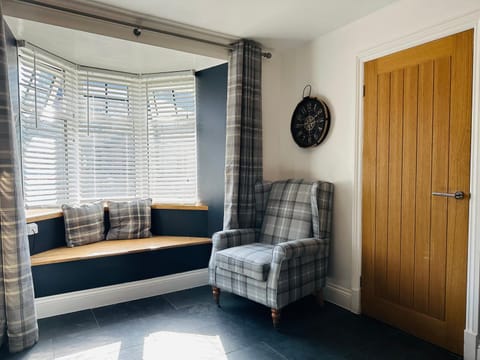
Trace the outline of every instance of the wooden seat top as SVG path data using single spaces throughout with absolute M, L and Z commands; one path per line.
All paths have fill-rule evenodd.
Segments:
M 211 243 L 211 239 L 204 237 L 165 236 L 164 236 L 154 236 L 149 238 L 124 240 L 107 240 L 71 248 L 65 246 L 45 251 L 31 256 L 31 265 L 35 266 L 91 259 L 105 257 L 114 256 L 172 248 L 206 244 Z

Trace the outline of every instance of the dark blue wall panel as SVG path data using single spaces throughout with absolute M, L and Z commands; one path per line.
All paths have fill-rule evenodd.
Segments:
M 208 215 L 209 211 L 195 210 L 178 210 L 152 209 L 152 233 L 158 235 L 186 236 L 207 237 L 208 235 Z
M 212 68 L 196 72 L 197 94 L 197 123 L 198 145 L 198 191 L 201 202 L 209 205 L 208 218 L 208 232 L 209 236 L 223 228 L 224 198 L 225 141 L 226 137 L 226 111 L 227 89 L 228 64 L 223 64 Z
M 32 267 L 35 292 L 35 297 L 40 297 L 52 295 L 133 281 L 141 280 L 198 269 L 207 268 L 211 250 L 211 244 L 184 247 L 115 256 L 79 261 L 36 266 Z
M 30 248 L 30 252 L 32 255 L 41 252 L 46 251 L 50 249 L 59 247 L 66 246 L 65 237 L 64 221 L 63 217 L 61 217 L 37 222 L 39 232 L 35 235 L 29 236 Z

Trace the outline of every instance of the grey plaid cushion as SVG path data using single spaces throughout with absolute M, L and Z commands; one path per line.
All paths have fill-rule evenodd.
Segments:
M 152 199 L 145 199 L 143 200 L 137 200 L 126 202 L 119 202 L 109 201 L 107 202 L 109 210 L 110 228 L 107 235 L 107 240 L 130 239 L 146 238 L 152 236 L 151 230 L 151 209 Z
M 288 241 L 312 237 L 312 213 L 311 196 L 313 183 L 302 180 L 288 180 L 273 183 L 270 191 L 264 216 L 262 228 L 260 234 L 260 242 L 270 244 L 276 244 Z
M 272 259 L 274 246 L 273 245 L 258 243 L 251 244 L 238 246 L 220 251 L 216 253 L 216 262 L 217 266 L 223 269 L 249 277 L 257 280 L 264 281 L 266 280 L 269 272 Z
M 64 204 L 62 208 L 64 216 L 66 242 L 68 247 L 72 247 L 96 242 L 104 240 L 104 210 L 102 202 L 74 207 Z
M 332 183 L 326 182 L 318 182 L 313 185 L 312 191 L 313 231 L 313 236 L 318 239 L 321 238 L 329 238 L 331 233 L 332 223 L 333 195 L 334 187 Z
M 268 306 L 267 299 L 267 283 L 266 281 L 254 279 L 241 274 L 225 270 L 221 268 L 217 267 L 216 274 L 216 281 L 215 285 L 221 289 L 239 295 Z
M 270 191 L 272 186 L 272 182 L 257 182 L 255 185 L 255 228 L 259 230 L 261 229 L 265 211 Z

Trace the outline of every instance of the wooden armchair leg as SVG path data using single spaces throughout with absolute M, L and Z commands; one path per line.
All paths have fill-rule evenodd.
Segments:
M 215 301 L 216 305 L 219 306 L 220 290 L 219 288 L 213 286 L 212 289 L 213 296 Z
M 324 307 L 324 300 L 323 293 L 323 289 L 322 289 L 315 291 L 316 302 L 317 300 L 318 305 L 320 305 L 320 307 Z
M 278 309 L 276 309 L 272 308 L 271 311 L 272 320 L 274 328 L 278 328 L 278 327 L 280 323 L 281 311 Z

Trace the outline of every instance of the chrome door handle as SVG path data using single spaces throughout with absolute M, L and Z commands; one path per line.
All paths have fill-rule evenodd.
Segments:
M 435 196 L 445 197 L 454 198 L 458 200 L 464 199 L 465 197 L 465 195 L 463 191 L 458 191 L 454 193 L 435 192 L 432 192 L 432 195 Z

